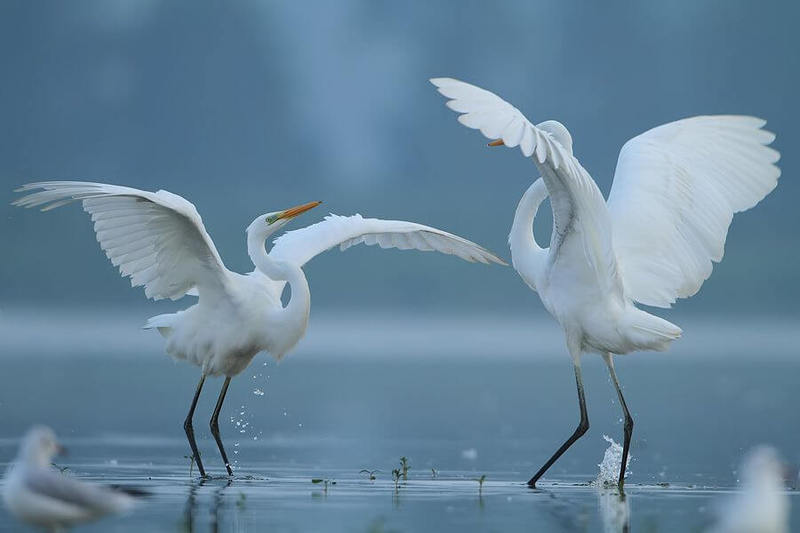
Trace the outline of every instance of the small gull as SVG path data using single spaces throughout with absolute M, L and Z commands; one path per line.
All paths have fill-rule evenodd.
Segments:
M 720 516 L 716 525 L 708 531 L 712 533 L 788 533 L 790 501 L 784 483 L 784 467 L 775 450 L 767 446 L 760 446 L 751 451 L 744 459 L 740 472 L 740 481 L 741 491 L 730 498 L 720 509 Z
M 55 470 L 51 465 L 52 458 L 63 451 L 51 429 L 44 426 L 34 426 L 24 437 L 16 461 L 7 472 L 2 494 L 5 505 L 11 514 L 21 521 L 55 531 L 79 523 L 95 519 L 108 514 L 123 512 L 131 508 L 135 502 L 135 496 L 143 493 L 130 489 L 116 488 L 79 481 Z

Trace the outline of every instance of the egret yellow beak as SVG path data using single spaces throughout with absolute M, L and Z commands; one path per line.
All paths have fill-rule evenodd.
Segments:
M 314 201 L 287 209 L 283 211 L 277 215 L 277 220 L 282 219 L 290 219 L 295 217 L 321 204 L 321 201 Z
M 504 141 L 502 139 L 498 139 L 488 143 L 488 146 L 494 147 L 498 146 L 502 146 L 504 145 Z

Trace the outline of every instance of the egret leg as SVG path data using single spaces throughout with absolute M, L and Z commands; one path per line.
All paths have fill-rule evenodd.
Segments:
M 230 477 L 233 473 L 227 456 L 220 436 L 219 430 L 218 419 L 231 379 L 231 377 L 226 377 L 215 407 L 210 423 L 210 430 L 215 439 L 224 462 L 227 472 Z
M 539 479 L 561 456 L 575 442 L 589 429 L 589 423 L 582 380 L 581 368 L 578 361 L 574 365 L 580 412 L 580 421 L 578 426 L 572 435 L 567 440 L 527 483 L 529 487 L 535 488 L 536 483 Z
M 633 429 L 634 422 L 626 404 L 615 370 L 613 360 L 611 354 L 604 354 L 603 356 L 609 370 L 610 375 L 614 384 L 624 415 L 624 437 L 622 458 L 618 483 L 620 490 L 623 487 Z
M 203 478 L 207 477 L 202 463 L 195 439 L 192 420 L 197 403 L 205 380 L 205 375 L 202 375 L 197 387 L 188 413 L 184 423 L 184 427 L 193 455 L 194 460 L 198 467 L 200 473 Z

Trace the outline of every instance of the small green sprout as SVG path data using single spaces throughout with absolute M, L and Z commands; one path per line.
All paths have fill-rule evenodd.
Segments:
M 194 464 L 195 462 L 194 456 L 195 455 L 191 454 L 189 455 L 185 455 L 183 456 L 184 458 L 189 460 L 189 466 L 190 468 L 189 473 L 189 477 L 192 477 Z
M 403 456 L 400 459 L 400 464 L 402 472 L 402 476 L 404 481 L 407 481 L 408 477 L 408 472 L 411 468 L 408 463 L 408 461 L 407 457 Z
M 397 491 L 399 488 L 399 484 L 400 480 L 402 477 L 402 473 L 400 469 L 396 468 L 392 470 L 392 478 L 395 484 L 395 490 Z
M 52 466 L 58 470 L 59 470 L 60 473 L 64 474 L 70 468 L 67 466 L 61 467 L 55 463 L 51 463 L 51 467 Z
M 380 472 L 380 470 L 374 470 L 362 469 L 359 473 L 363 475 L 366 475 L 369 480 L 374 482 L 377 478 L 376 474 Z
M 335 480 L 319 478 L 314 478 L 311 480 L 312 484 L 323 484 L 323 491 L 327 496 L 328 487 L 338 484 Z
M 473 480 L 479 483 L 479 494 L 482 494 L 482 488 L 484 483 L 486 479 L 486 475 L 484 474 L 477 478 Z
M 438 472 L 435 468 L 431 468 L 431 475 L 432 479 L 436 479 L 438 476 Z

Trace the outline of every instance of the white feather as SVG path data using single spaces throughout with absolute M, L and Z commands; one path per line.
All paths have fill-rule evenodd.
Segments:
M 754 206 L 776 187 L 781 170 L 775 165 L 779 158 L 778 152 L 766 146 L 775 136 L 761 129 L 765 121 L 748 116 L 698 116 L 659 126 L 629 140 L 621 150 L 608 204 L 613 224 L 615 249 L 622 267 L 627 295 L 636 301 L 652 306 L 669 307 L 678 298 L 693 296 L 712 272 L 713 263 L 722 260 L 727 232 L 734 214 Z
M 299 266 L 303 265 L 317 255 L 336 246 L 344 250 L 356 244 L 379 245 L 383 248 L 415 249 L 423 251 L 437 251 L 442 253 L 455 255 L 470 262 L 506 264 L 501 259 L 482 247 L 461 237 L 427 226 L 410 222 L 369 218 L 364 218 L 360 215 L 342 216 L 331 214 L 322 221 L 304 228 L 288 232 L 277 238 L 269 254 L 271 258 L 286 261 Z M 436 236 L 439 240 L 435 241 L 424 238 L 428 236 Z
M 120 273 L 131 278 L 133 286 L 144 286 L 146 296 L 156 300 L 165 298 L 178 299 L 196 286 L 200 292 L 224 292 L 228 279 L 228 273 L 193 204 L 180 196 L 161 190 L 155 193 L 127 187 L 98 183 L 66 181 L 52 181 L 28 184 L 17 190 L 21 192 L 38 191 L 19 198 L 13 204 L 24 207 L 38 207 L 48 210 L 80 199 L 85 210 L 92 215 L 98 241 L 112 263 L 120 268 Z

